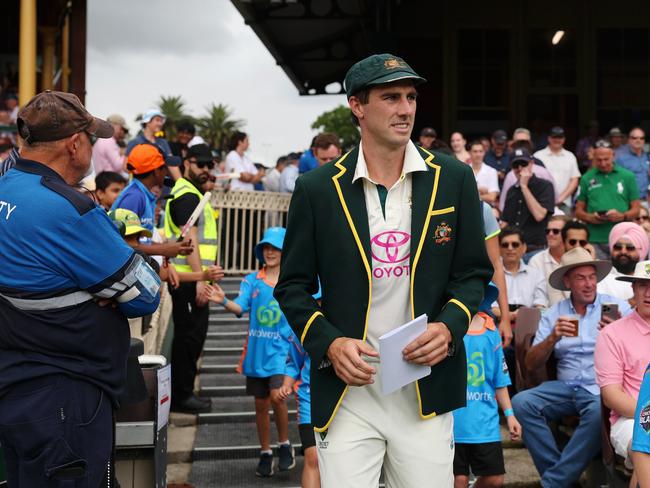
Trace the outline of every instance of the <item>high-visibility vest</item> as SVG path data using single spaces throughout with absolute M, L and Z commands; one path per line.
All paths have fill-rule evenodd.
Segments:
M 208 203 L 204 209 L 198 220 L 198 242 L 202 268 L 205 269 L 209 266 L 215 264 L 218 244 L 217 237 L 217 226 L 213 211 Z M 185 194 L 190 193 L 196 195 L 200 200 L 203 196 L 201 193 L 194 185 L 184 178 L 180 178 L 176 182 L 171 192 L 172 198 L 169 198 L 166 204 L 165 217 L 165 234 L 168 239 L 173 239 L 178 238 L 181 234 L 181 229 L 172 221 L 170 205 L 172 200 L 180 197 Z M 177 271 L 182 272 L 191 272 L 193 271 L 187 260 L 187 256 L 179 255 L 171 259 Z

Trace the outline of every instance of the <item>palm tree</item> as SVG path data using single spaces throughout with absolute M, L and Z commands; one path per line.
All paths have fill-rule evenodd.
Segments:
M 176 125 L 181 121 L 193 118 L 187 113 L 186 103 L 182 98 L 182 96 L 161 96 L 157 104 L 158 107 L 165 116 L 166 120 L 166 137 L 171 140 L 176 136 Z
M 232 118 L 232 110 L 225 104 L 212 104 L 206 108 L 207 115 L 198 120 L 199 129 L 199 133 L 210 145 L 223 151 L 226 149 L 227 142 L 233 133 L 241 129 L 245 124 L 244 120 Z

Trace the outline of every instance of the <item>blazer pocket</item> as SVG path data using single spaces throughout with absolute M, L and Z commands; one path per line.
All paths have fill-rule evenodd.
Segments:
M 434 216 L 443 215 L 455 212 L 455 207 L 453 206 L 452 206 L 440 209 L 435 209 L 430 212 L 429 215 L 433 217 Z

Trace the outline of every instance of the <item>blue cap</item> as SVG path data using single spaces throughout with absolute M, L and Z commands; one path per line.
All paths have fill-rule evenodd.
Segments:
M 145 112 L 142 116 L 141 122 L 144 123 L 148 123 L 156 116 L 162 117 L 164 121 L 166 118 L 162 112 L 158 109 L 154 108 L 149 110 Z
M 286 233 L 286 229 L 282 227 L 269 227 L 264 233 L 262 240 L 256 245 L 255 250 L 255 254 L 258 260 L 263 264 L 265 264 L 263 254 L 263 247 L 267 244 L 272 246 L 280 250 L 282 250 L 284 238 Z
M 498 289 L 494 283 L 491 280 L 486 287 L 484 296 L 483 300 L 479 306 L 479 311 L 486 311 L 491 309 L 491 306 L 498 297 Z

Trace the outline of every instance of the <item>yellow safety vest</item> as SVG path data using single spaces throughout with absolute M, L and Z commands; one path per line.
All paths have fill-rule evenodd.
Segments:
M 207 204 L 198 220 L 199 249 L 201 261 L 202 269 L 215 264 L 218 244 L 217 237 L 217 227 L 215 217 L 210 204 Z M 173 198 L 169 198 L 166 204 L 165 215 L 165 234 L 168 239 L 173 239 L 178 238 L 181 234 L 181 229 L 172 221 L 171 216 L 170 205 L 172 200 L 188 193 L 195 194 L 200 200 L 204 195 L 190 182 L 184 178 L 180 178 L 176 182 L 171 192 Z M 171 260 L 178 272 L 191 272 L 193 271 L 187 260 L 186 256 L 179 255 Z

